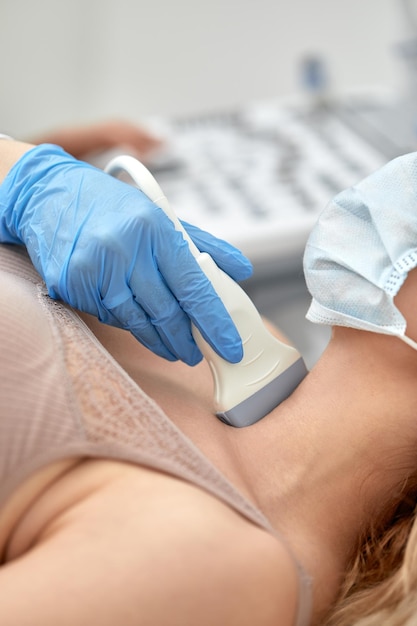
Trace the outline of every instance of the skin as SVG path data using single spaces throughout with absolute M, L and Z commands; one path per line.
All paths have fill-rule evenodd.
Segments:
M 148 155 L 161 148 L 161 140 L 156 137 L 144 128 L 122 120 L 114 119 L 93 124 L 62 128 L 47 132 L 34 138 L 31 143 L 35 144 L 48 143 L 59 145 L 76 158 L 82 159 L 89 155 L 122 146 L 136 154 L 137 158 L 141 158 L 145 160 Z
M 102 460 L 69 459 L 48 467 L 18 489 L 0 513 L 0 548 L 9 561 L 0 570 L 0 623 L 10 626 L 95 623 L 157 626 L 168 624 L 287 625 L 293 624 L 297 591 L 296 569 L 283 544 L 203 491 L 163 474 L 128 464 Z M 245 429 L 232 429 L 213 417 L 211 377 L 204 362 L 192 369 L 181 363 L 167 363 L 141 347 L 129 333 L 102 325 L 88 315 L 81 316 L 111 354 L 212 462 L 267 516 L 278 533 L 283 534 L 294 553 L 313 578 L 313 625 L 318 623 L 334 598 L 359 532 L 376 517 L 383 517 L 410 472 L 416 471 L 417 424 L 415 420 L 417 353 L 397 338 L 337 327 L 322 358 L 292 396 L 257 424 Z M 411 271 L 395 302 L 408 320 L 408 336 L 417 340 L 417 324 L 413 320 L 417 297 L 417 271 Z M 27 147 L 3 141 L 7 146 L 0 162 L 13 162 Z

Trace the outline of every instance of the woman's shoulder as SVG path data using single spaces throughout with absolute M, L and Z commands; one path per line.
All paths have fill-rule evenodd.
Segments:
M 64 623 L 57 618 L 67 611 L 72 623 L 100 621 L 105 624 L 136 624 L 135 615 L 141 614 L 141 623 L 162 626 L 174 623 L 208 625 L 217 624 L 246 626 L 276 624 L 292 626 L 295 620 L 298 585 L 298 574 L 292 558 L 274 536 L 248 521 L 218 499 L 200 489 L 181 480 L 153 471 L 124 464 L 90 461 L 86 468 L 94 488 L 81 490 L 73 503 L 51 518 L 37 538 L 36 548 L 20 558 L 18 567 L 23 572 L 16 580 L 16 598 L 20 593 L 22 583 L 26 592 L 32 597 L 31 582 L 42 564 L 42 571 L 54 572 L 54 597 L 52 601 L 47 579 L 36 589 L 37 623 Z M 78 467 L 70 480 L 79 485 L 85 469 Z M 49 496 L 60 498 L 68 484 Z M 17 599 L 12 613 L 20 610 Z M 73 594 L 77 594 L 77 603 L 72 603 Z M 4 570 L 0 577 L 6 584 Z M 68 594 L 68 580 L 73 588 Z M 106 479 L 101 481 L 104 472 Z

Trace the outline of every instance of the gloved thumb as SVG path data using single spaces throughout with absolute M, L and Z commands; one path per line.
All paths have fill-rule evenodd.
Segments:
M 252 275 L 253 269 L 251 262 L 237 248 L 225 241 L 216 237 L 194 225 L 181 221 L 183 226 L 199 250 L 208 253 L 219 267 L 236 281 L 241 281 L 247 279 Z

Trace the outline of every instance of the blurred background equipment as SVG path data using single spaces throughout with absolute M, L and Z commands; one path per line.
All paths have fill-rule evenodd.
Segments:
M 253 262 L 257 276 L 282 274 L 301 266 L 302 255 L 307 237 L 321 210 L 334 195 L 357 182 L 397 155 L 410 150 L 412 144 L 405 145 L 372 123 L 383 116 L 387 118 L 394 115 L 389 102 L 378 93 L 366 92 L 339 98 L 291 99 L 254 104 L 229 112 L 181 119 L 171 123 L 171 157 L 149 165 L 181 218 L 194 222 L 220 237 L 224 237 L 241 249 Z

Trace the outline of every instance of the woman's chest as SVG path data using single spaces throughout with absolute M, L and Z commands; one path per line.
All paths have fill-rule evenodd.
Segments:
M 130 334 L 119 329 L 103 325 L 90 316 L 83 316 L 93 332 L 104 347 L 142 391 L 155 401 L 173 423 L 243 495 L 253 500 L 250 489 L 244 477 L 244 459 L 242 459 L 239 430 L 226 425 L 215 416 L 214 407 L 214 389 L 212 376 L 208 365 L 204 360 L 193 368 L 182 362 L 169 362 L 159 357 L 144 347 Z

